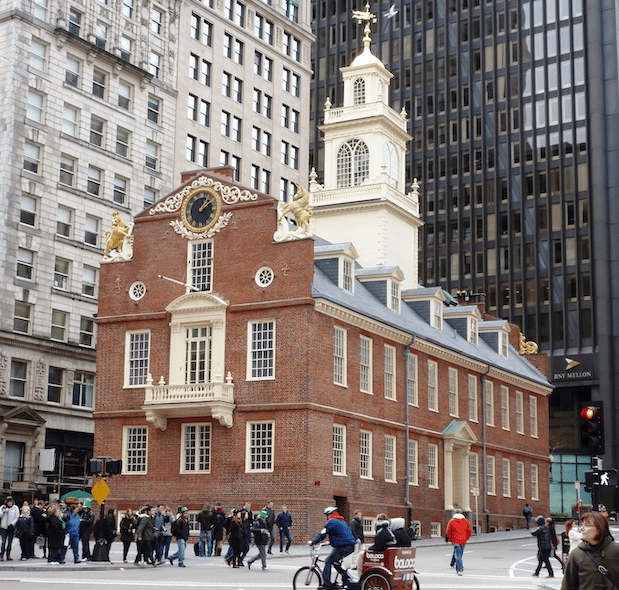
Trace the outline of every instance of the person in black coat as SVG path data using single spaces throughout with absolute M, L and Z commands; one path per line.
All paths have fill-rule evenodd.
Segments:
M 112 508 L 110 508 L 105 519 L 104 527 L 105 535 L 106 540 L 110 549 L 111 549 L 112 544 L 115 539 L 117 530 L 115 514 L 115 510 Z
M 64 547 L 64 542 L 66 534 L 66 526 L 60 506 L 55 503 L 50 512 L 48 518 L 48 526 L 47 530 L 48 544 L 49 549 L 48 554 L 48 562 L 54 564 L 65 563 L 61 558 L 62 551 Z
M 87 501 L 84 505 L 80 513 L 80 522 L 79 535 L 82 547 L 82 558 L 86 560 L 91 560 L 90 542 L 90 538 L 93 532 L 95 520 L 95 516 L 90 507 L 90 501 Z
M 235 568 L 238 568 L 241 562 L 241 557 L 243 542 L 243 536 L 241 516 L 242 509 L 235 509 L 228 525 L 229 538 L 229 542 L 232 549 L 232 556 L 226 559 L 227 563 Z
M 410 535 L 406 531 L 404 527 L 405 526 L 405 522 L 404 518 L 392 518 L 391 521 L 391 528 L 393 533 L 396 540 L 396 546 L 401 547 L 410 547 L 412 542 Z
M 225 513 L 220 503 L 217 503 L 214 509 L 213 534 L 214 554 L 219 557 L 222 553 L 222 548 L 224 533 Z
M 33 516 L 31 516 L 29 506 L 23 506 L 21 510 L 21 514 L 15 526 L 15 534 L 19 540 L 21 551 L 21 560 L 29 559 L 33 557 L 33 542 L 35 529 Z
M 545 564 L 549 574 L 549 577 L 554 577 L 553 569 L 550 563 L 550 553 L 552 548 L 551 535 L 549 528 L 545 525 L 545 521 L 544 517 L 540 515 L 536 519 L 538 527 L 532 530 L 531 534 L 537 538 L 538 550 L 537 558 L 538 560 L 538 564 L 533 576 L 539 576 L 539 574 L 543 564 Z
M 34 531 L 34 535 L 32 549 L 32 556 L 36 557 L 34 553 L 34 546 L 38 537 L 40 537 L 44 540 L 43 545 L 43 557 L 46 557 L 46 531 L 47 513 L 44 509 L 44 502 L 35 500 L 31 508 L 31 516 L 33 517 L 35 530 Z
M 146 513 L 140 515 L 137 530 L 137 537 L 138 541 L 141 541 L 141 548 L 140 550 L 144 557 L 145 562 L 155 566 L 155 562 L 153 556 L 153 543 L 155 538 L 154 519 L 154 514 L 155 508 L 151 506 Z M 135 563 L 139 563 L 137 557 Z

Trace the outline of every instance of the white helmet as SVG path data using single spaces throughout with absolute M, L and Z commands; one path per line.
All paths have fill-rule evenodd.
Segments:
M 323 513 L 326 515 L 330 515 L 338 511 L 337 507 L 330 506 L 326 508 L 325 509 Z

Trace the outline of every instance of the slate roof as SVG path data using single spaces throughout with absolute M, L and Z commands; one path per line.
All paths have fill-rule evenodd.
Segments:
M 371 294 L 361 281 L 355 280 L 354 293 L 341 289 L 329 279 L 318 268 L 314 267 L 314 278 L 312 286 L 312 296 L 316 299 L 322 299 L 367 317 L 396 329 L 410 334 L 453 352 L 492 366 L 544 386 L 551 387 L 544 375 L 510 346 L 507 358 L 501 355 L 479 338 L 476 346 L 463 338 L 444 320 L 442 330 L 434 328 L 426 322 L 403 301 L 399 313 L 389 309 Z M 419 290 L 428 294 L 436 293 L 437 287 L 423 288 Z M 504 325 L 504 319 L 497 322 L 488 322 L 499 326 Z M 406 290 L 407 294 L 417 293 L 417 290 Z M 489 324 L 480 321 L 479 327 Z

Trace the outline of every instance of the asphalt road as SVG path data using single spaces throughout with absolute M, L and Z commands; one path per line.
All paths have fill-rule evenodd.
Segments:
M 0 585 L 3 590 L 33 590 L 78 587 L 85 590 L 95 589 L 188 588 L 201 588 L 211 590 L 239 590 L 292 589 L 292 578 L 297 569 L 309 562 L 309 548 L 302 546 L 293 546 L 290 555 L 275 553 L 268 561 L 268 571 L 262 572 L 259 559 L 251 569 L 234 569 L 226 565 L 222 558 L 196 558 L 191 551 L 184 569 L 167 564 L 156 568 L 122 563 L 120 543 L 115 543 L 111 555 L 113 563 L 103 565 L 86 563 L 74 564 L 67 558 L 67 564 L 58 566 L 47 565 L 42 559 L 37 560 L 5 562 L 0 563 Z M 460 578 L 449 565 L 452 547 L 437 539 L 417 541 L 417 568 L 421 589 L 501 590 L 547 588 L 553 590 L 560 589 L 561 577 L 558 561 L 552 561 L 558 567 L 554 579 L 546 579 L 545 569 L 540 578 L 531 577 L 536 565 L 536 541 L 524 531 L 481 536 L 482 543 L 475 539 L 467 546 L 464 556 L 464 575 Z M 14 547 L 13 558 L 19 557 L 19 547 Z M 250 557 L 257 551 L 252 547 Z

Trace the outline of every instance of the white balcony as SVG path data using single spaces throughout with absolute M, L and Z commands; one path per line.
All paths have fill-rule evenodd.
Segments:
M 162 430 L 167 429 L 167 418 L 177 418 L 211 416 L 219 421 L 221 425 L 230 428 L 233 423 L 233 411 L 236 406 L 234 402 L 232 377 L 229 372 L 224 382 L 220 375 L 216 375 L 213 382 L 202 384 L 166 385 L 162 377 L 158 384 L 154 384 L 150 373 L 145 388 L 145 399 L 142 408 L 145 412 L 147 421 L 152 422 L 154 426 Z

